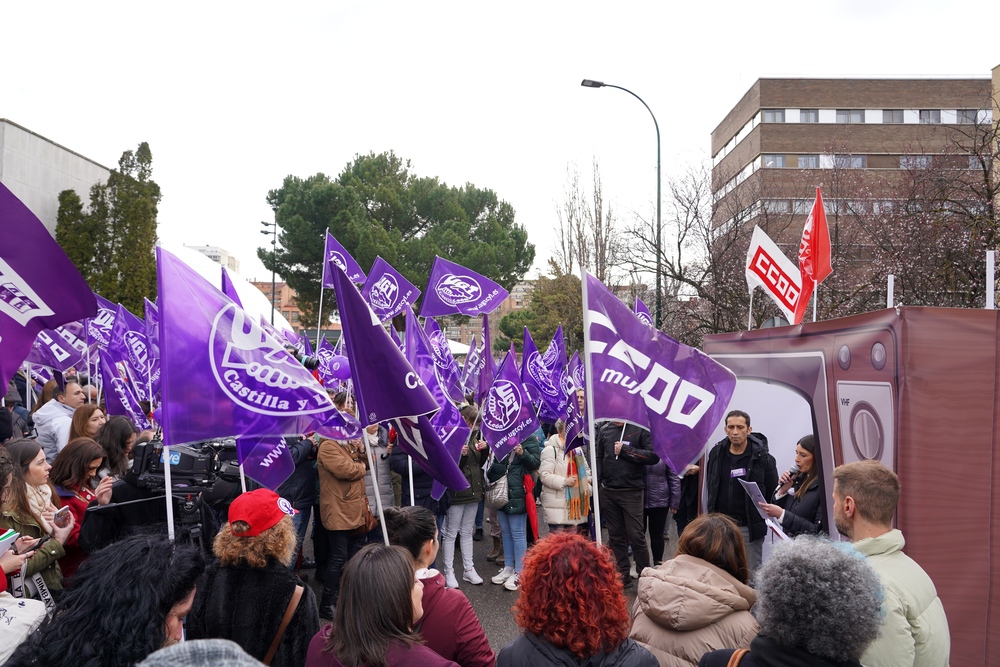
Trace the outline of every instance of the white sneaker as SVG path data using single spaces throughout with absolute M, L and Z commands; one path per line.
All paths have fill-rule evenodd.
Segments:
M 446 583 L 446 587 L 449 588 L 455 589 L 459 588 L 459 584 L 453 572 L 450 572 L 445 574 Z
M 637 569 L 635 564 L 634 563 L 631 565 L 630 572 L 630 577 L 633 579 L 637 579 L 639 578 L 639 574 L 637 573 Z
M 508 578 L 504 584 L 504 589 L 511 591 L 515 591 L 519 590 L 519 577 L 517 574 L 513 574 L 510 578 Z
M 506 567 L 496 575 L 491 578 L 492 583 L 500 585 L 504 583 L 514 576 L 514 572 L 513 567 Z
M 479 585 L 483 583 L 482 577 L 477 573 L 475 569 L 469 569 L 464 572 L 462 579 L 474 585 Z

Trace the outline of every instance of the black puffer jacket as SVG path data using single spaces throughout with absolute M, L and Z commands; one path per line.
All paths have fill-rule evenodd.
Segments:
M 630 424 L 624 425 L 611 422 L 604 422 L 597 433 L 597 477 L 602 487 L 614 488 L 644 489 L 646 482 L 646 466 L 654 465 L 660 461 L 658 455 L 653 452 L 649 431 Z M 620 453 L 616 458 L 614 442 L 620 441 L 629 441 L 628 445 L 622 447 Z
M 523 453 L 519 455 L 512 450 L 507 456 L 499 460 L 494 459 L 487 473 L 488 480 L 496 483 L 506 472 L 508 480 L 508 503 L 500 511 L 510 515 L 523 514 L 527 513 L 526 494 L 524 483 L 524 476 L 538 470 L 540 466 L 541 442 L 542 430 L 538 429 L 521 443 Z M 508 462 L 510 466 L 508 471 Z
M 859 662 L 852 660 L 839 662 L 826 659 L 812 654 L 802 649 L 782 646 L 764 635 L 758 635 L 750 643 L 750 653 L 744 655 L 739 663 L 739 667 L 861 667 Z M 706 653 L 698 663 L 699 667 L 726 667 L 735 649 L 724 649 Z
M 628 639 L 609 653 L 600 653 L 582 659 L 568 650 L 556 647 L 540 637 L 529 632 L 525 632 L 498 652 L 497 667 L 658 667 L 658 663 L 652 654 L 633 640 Z
M 295 465 L 293 472 L 277 489 L 276 493 L 290 502 L 295 509 L 302 510 L 310 507 L 316 502 L 316 493 L 317 475 L 315 463 L 318 442 L 304 438 L 297 440 L 289 436 L 286 441 Z
M 751 467 L 747 482 L 756 482 L 761 492 L 766 497 L 777 487 L 778 479 L 775 460 L 768 452 L 766 435 L 751 432 L 747 439 L 751 452 Z M 729 438 L 725 438 L 713 446 L 708 456 L 706 467 L 707 512 L 717 512 L 717 497 L 720 484 L 721 466 L 720 459 L 723 447 L 729 447 Z M 764 537 L 767 531 L 765 522 L 758 509 L 752 505 L 749 495 L 744 493 L 751 541 Z
M 785 510 L 781 523 L 782 528 L 788 535 L 793 536 L 801 534 L 812 534 L 824 531 L 825 523 L 822 508 L 822 492 L 820 482 L 817 478 L 813 482 L 800 499 L 790 493 L 778 499 L 773 499 L 772 502 Z M 796 486 L 804 480 L 797 479 Z
M 477 450 L 475 444 L 480 438 L 480 432 L 477 428 L 470 435 L 468 442 L 468 453 L 460 458 L 459 466 L 470 485 L 467 489 L 460 491 L 452 491 L 452 504 L 466 504 L 479 501 L 483 497 L 484 487 L 484 476 L 482 468 L 488 454 L 489 449 Z

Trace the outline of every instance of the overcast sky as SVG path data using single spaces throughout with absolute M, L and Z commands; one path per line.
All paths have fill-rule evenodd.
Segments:
M 169 243 L 221 245 L 239 258 L 244 278 L 269 279 L 254 251 L 267 240 L 257 232 L 272 215 L 264 197 L 288 175 L 338 174 L 355 155 L 391 150 L 411 161 L 414 174 L 491 189 L 513 205 L 537 250 L 536 267 L 543 267 L 552 247 L 556 208 L 564 193 L 567 165 L 577 164 L 586 179 L 595 156 L 604 177 L 605 194 L 622 217 L 651 212 L 655 195 L 655 134 L 649 115 L 639 102 L 620 90 L 580 88 L 583 77 L 627 87 L 645 99 L 660 122 L 664 176 L 709 157 L 709 134 L 758 77 L 988 76 L 1000 57 L 982 12 L 971 5 L 952 12 L 943 1 L 852 0 L 840 2 L 620 2 L 338 2 L 6 3 L 3 9 L 3 84 L 0 90 L 0 115 L 111 168 L 123 151 L 149 141 L 154 160 L 153 175 L 163 191 L 158 234 Z

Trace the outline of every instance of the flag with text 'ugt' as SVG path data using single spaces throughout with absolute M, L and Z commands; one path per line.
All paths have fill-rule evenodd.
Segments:
M 501 364 L 492 385 L 481 406 L 481 427 L 484 438 L 490 446 L 497 458 L 503 458 L 521 442 L 526 439 L 540 427 L 526 390 L 520 379 L 513 353 L 508 353 Z
M 532 402 L 538 405 L 538 416 L 541 422 L 554 423 L 564 411 L 565 398 L 559 385 L 553 383 L 552 373 L 543 361 L 542 356 L 539 352 L 527 327 L 523 328 L 523 352 L 520 378 Z
M 159 332 L 158 317 L 158 309 L 155 303 L 144 298 L 145 307 L 144 316 L 146 336 L 149 344 L 150 364 L 150 375 L 153 393 L 154 397 L 159 396 L 160 392 L 159 380 L 160 374 Z
M 141 429 L 148 429 L 153 427 L 141 406 L 123 369 L 116 364 L 107 351 L 98 349 L 104 398 L 108 416 L 125 416 Z
M 361 290 L 362 295 L 380 321 L 384 322 L 393 318 L 402 313 L 407 305 L 412 306 L 420 296 L 421 292 L 387 262 L 378 255 Z
M 565 418 L 566 415 L 562 398 L 572 393 L 572 381 L 567 375 L 567 359 L 564 335 L 561 323 L 557 329 L 545 352 L 541 356 L 541 363 L 548 369 L 553 386 L 557 388 L 561 395 L 559 404 L 551 407 L 559 418 Z
M 335 408 L 325 390 L 314 377 L 250 316 L 215 287 L 170 253 L 157 247 L 157 271 L 160 307 L 162 414 L 165 444 L 169 445 L 235 436 L 257 437 L 322 431 L 325 426 L 349 430 L 355 438 L 360 431 L 356 424 L 351 427 L 346 417 Z
M 93 294 L 81 275 L 38 218 L 15 196 L 0 183 L 0 267 L 0 386 L 5 387 L 28 355 L 39 332 L 93 316 L 97 310 Z
M 431 318 L 426 318 L 424 325 L 424 331 L 430 347 L 430 351 L 433 357 L 438 378 L 445 391 L 453 401 L 460 403 L 465 402 L 465 393 L 461 379 L 460 371 L 453 355 L 447 338 L 436 321 Z
M 238 463 L 243 466 L 245 474 L 250 478 L 273 491 L 277 489 L 294 472 L 295 464 L 285 437 L 273 437 L 251 438 L 245 437 L 236 439 Z
M 119 304 L 116 313 L 116 317 L 107 351 L 114 363 L 119 364 L 125 369 L 129 381 L 137 398 L 141 401 L 150 401 L 149 355 L 144 323 Z
M 636 295 L 634 304 L 633 311 L 640 321 L 649 326 L 654 326 L 653 320 L 650 311 L 644 302 Z
M 347 358 L 338 354 L 334 346 L 324 336 L 321 340 L 316 353 L 318 361 L 317 371 L 325 387 L 338 387 L 339 383 L 350 378 L 350 367 Z
M 736 379 L 732 372 L 699 351 L 679 343 L 668 336 L 641 323 L 632 311 L 598 280 L 588 273 L 584 324 L 589 334 L 589 346 L 586 351 L 590 356 L 592 375 L 590 382 L 593 398 L 594 420 L 618 420 L 632 423 L 649 430 L 654 449 L 674 470 L 682 470 L 700 455 L 712 432 L 720 422 L 735 389 Z
M 433 317 L 455 314 L 472 316 L 490 313 L 497 309 L 509 295 L 508 291 L 495 282 L 467 268 L 436 256 L 432 266 L 427 287 L 421 307 L 420 316 Z
M 100 349 L 106 349 L 111 339 L 112 330 L 114 326 L 118 305 L 93 292 L 97 305 L 97 311 L 94 316 L 86 320 L 89 345 L 96 345 Z
M 338 269 L 346 274 L 353 283 L 363 283 L 367 280 L 365 273 L 346 249 L 327 230 L 326 235 L 323 266 L 322 283 L 323 288 L 334 288 L 334 276 Z

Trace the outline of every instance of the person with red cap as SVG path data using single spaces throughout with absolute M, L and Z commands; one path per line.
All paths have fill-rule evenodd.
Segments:
M 209 567 L 199 588 L 187 624 L 188 638 L 229 638 L 258 660 L 277 667 L 299 666 L 304 663 L 310 640 L 319 630 L 319 619 L 315 595 L 289 567 L 296 548 L 296 534 L 291 518 L 296 512 L 288 501 L 269 489 L 259 489 L 239 495 L 230 505 L 227 522 L 214 540 L 214 551 L 219 561 Z

